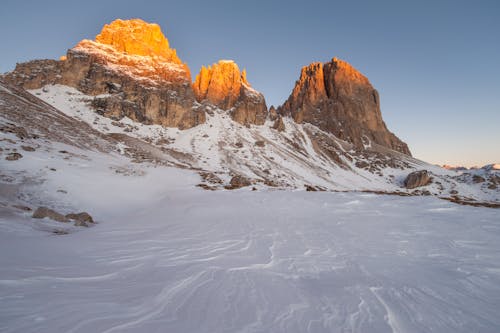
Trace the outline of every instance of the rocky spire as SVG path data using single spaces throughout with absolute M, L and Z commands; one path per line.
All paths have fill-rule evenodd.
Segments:
M 288 99 L 277 111 L 281 114 L 291 116 L 298 123 L 310 123 L 328 132 L 332 133 L 341 139 L 348 141 L 361 148 L 365 145 L 373 143 L 410 155 L 407 145 L 388 130 L 382 118 L 378 92 L 373 88 L 368 79 L 348 63 L 334 57 L 330 62 L 324 63 L 316 62 L 302 68 L 300 77 Z
M 205 101 L 218 107 L 224 110 L 230 110 L 234 120 L 243 124 L 263 124 L 267 115 L 267 109 L 264 96 L 252 88 L 247 80 L 245 70 L 241 71 L 236 63 L 231 60 L 220 60 L 219 62 L 207 67 L 202 67 L 193 84 L 193 89 L 199 102 Z

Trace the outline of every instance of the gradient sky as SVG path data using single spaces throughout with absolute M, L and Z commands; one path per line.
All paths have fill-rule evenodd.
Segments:
M 0 7 L 0 72 L 12 70 L 17 62 L 42 58 L 58 58 L 83 38 L 93 39 L 103 25 L 117 18 L 138 18 L 158 23 L 182 60 L 188 63 L 194 78 L 200 67 L 224 59 L 234 59 L 241 68 L 247 68 L 249 82 L 266 96 L 268 105 L 281 105 L 290 93 L 302 67 L 314 61 L 327 61 L 335 56 L 347 61 L 368 77 L 381 96 L 382 113 L 388 128 L 407 143 L 415 157 L 437 164 L 481 165 L 500 162 L 500 1 L 444 1 L 260 1 L 193 1 L 189 0 L 167 1 L 49 1 L 2 0 Z

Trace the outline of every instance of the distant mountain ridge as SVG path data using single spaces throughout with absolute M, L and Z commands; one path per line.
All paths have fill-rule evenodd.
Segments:
M 21 86 L 26 89 L 36 89 L 48 84 L 61 84 L 73 87 L 88 95 L 111 95 L 96 100 L 96 109 L 107 116 L 119 119 L 125 116 L 140 122 L 180 128 L 191 128 L 204 122 L 206 110 L 197 103 L 209 104 L 228 111 L 234 120 L 243 124 L 263 125 L 266 119 L 276 119 L 277 115 L 290 116 L 298 123 L 310 123 L 360 148 L 373 142 L 408 155 L 410 151 L 406 145 L 387 129 L 382 119 L 378 94 L 366 78 L 348 63 L 335 58 L 327 64 L 314 63 L 302 69 L 301 76 L 290 97 L 284 105 L 277 108 L 277 114 L 270 114 L 263 95 L 251 87 L 247 80 L 245 71 L 240 72 L 238 65 L 232 61 L 221 61 L 208 67 L 202 67 L 193 84 L 191 80 L 191 71 L 172 48 L 158 25 L 145 22 L 139 19 L 126 20 L 116 20 L 106 25 L 94 40 L 82 40 L 59 61 L 47 60 L 19 64 L 14 71 L 3 76 L 6 81 Z
M 313 63 L 302 68 L 300 76 L 290 96 L 282 106 L 268 109 L 263 94 L 254 89 L 248 81 L 246 74 L 233 60 L 222 60 L 208 67 L 202 67 L 193 83 L 190 69 L 179 57 L 157 25 L 135 20 L 117 20 L 105 26 L 95 40 L 82 40 L 60 60 L 35 60 L 17 65 L 14 71 L 0 76 L 2 95 L 8 102 L 1 106 L 3 129 L 9 134 L 13 125 L 28 131 L 40 125 L 47 142 L 74 142 L 66 127 L 60 137 L 52 134 L 67 117 L 82 121 L 108 140 L 109 144 L 138 163 L 145 162 L 190 169 L 200 173 L 200 187 L 211 190 L 239 188 L 243 186 L 302 189 L 313 191 L 365 191 L 403 195 L 435 195 L 450 200 L 476 204 L 498 205 L 500 178 L 492 168 L 479 174 L 468 172 L 458 174 L 413 158 L 407 145 L 387 129 L 380 110 L 380 97 L 368 79 L 347 62 L 334 58 L 328 63 Z M 39 124 L 34 124 L 29 113 L 21 111 L 27 89 L 34 97 L 38 106 L 33 112 L 51 113 Z M 426 170 L 422 179 L 408 188 L 406 179 L 412 172 Z M 50 123 L 49 117 L 63 121 Z M 45 111 L 46 103 L 54 107 Z

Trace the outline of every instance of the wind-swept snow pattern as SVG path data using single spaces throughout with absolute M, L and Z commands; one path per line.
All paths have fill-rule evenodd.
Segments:
M 100 180 L 81 194 L 71 196 L 78 202 L 89 202 L 89 191 L 95 195 L 94 200 L 108 205 L 97 205 L 93 212 L 101 222 L 96 227 L 62 236 L 54 236 L 30 229 L 15 218 L 1 219 L 0 252 L 9 254 L 0 257 L 0 331 L 6 332 L 373 332 L 496 332 L 500 326 L 500 229 L 498 210 L 461 206 L 430 197 L 401 197 L 370 194 L 287 191 L 254 192 L 245 190 L 208 192 L 179 184 L 190 180 L 185 170 L 170 169 L 161 174 L 153 172 L 139 183 L 129 178 L 121 180 L 120 197 L 101 191 L 106 185 L 113 186 L 116 180 Z M 157 176 L 164 176 L 164 190 L 159 192 L 157 186 L 150 187 Z M 134 203 L 135 193 L 140 193 L 151 201 Z M 7 231 L 4 226 L 18 223 L 25 227 Z

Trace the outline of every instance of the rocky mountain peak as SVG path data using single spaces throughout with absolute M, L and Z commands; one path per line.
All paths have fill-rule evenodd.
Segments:
M 169 47 L 169 42 L 163 34 L 159 25 L 138 19 L 124 20 L 118 19 L 104 26 L 94 40 L 84 39 L 68 52 L 67 56 L 60 60 L 65 61 L 75 54 L 83 54 L 91 55 L 93 60 L 102 64 L 113 70 L 129 75 L 147 85 L 156 85 L 162 82 L 168 82 L 191 83 L 190 71 L 187 65 L 183 63 L 177 55 L 176 50 Z
M 231 60 L 222 60 L 207 67 L 202 67 L 193 84 L 193 88 L 196 97 L 199 102 L 205 101 L 218 107 L 224 110 L 232 110 L 232 115 L 234 120 L 244 124 L 263 124 L 267 115 L 267 109 L 263 95 L 252 88 L 247 79 L 246 70 L 241 71 L 236 63 Z
M 108 24 L 106 24 L 101 31 L 95 38 L 96 42 L 112 46 L 117 51 L 132 55 L 159 57 L 166 61 L 181 64 L 182 62 L 178 57 L 175 49 L 170 49 L 168 40 L 163 34 L 159 25 L 155 23 L 148 23 L 140 19 L 123 20 L 118 19 Z
M 329 132 L 341 139 L 352 143 L 357 147 L 361 149 L 374 143 L 409 155 L 410 151 L 405 143 L 388 130 L 382 118 L 378 93 L 372 86 L 367 78 L 347 62 L 334 58 L 330 62 L 324 63 L 316 62 L 302 68 L 300 76 L 289 98 L 278 110 L 279 114 L 291 116 L 298 123 L 310 123 L 325 131 Z
M 206 100 L 213 104 L 218 106 L 223 109 L 228 109 L 234 106 L 240 95 L 242 85 L 249 85 L 246 79 L 246 71 L 241 72 L 237 64 L 231 60 L 220 60 L 219 62 L 207 67 L 202 67 L 194 82 L 193 87 L 196 96 L 199 101 Z
M 168 41 L 157 24 L 145 22 L 139 19 L 131 20 L 116 20 L 104 26 L 101 31 L 94 40 L 85 39 L 69 50 L 61 60 L 41 60 L 18 64 L 15 70 L 5 76 L 5 80 L 28 89 L 37 89 L 47 85 L 59 84 L 75 88 L 86 95 L 96 96 L 93 101 L 93 106 L 97 112 L 116 120 L 126 117 L 136 121 L 149 124 L 153 123 L 170 127 L 189 128 L 205 122 L 205 111 L 193 107 L 196 101 L 191 85 L 191 76 L 188 66 L 179 59 L 175 50 L 170 48 Z

